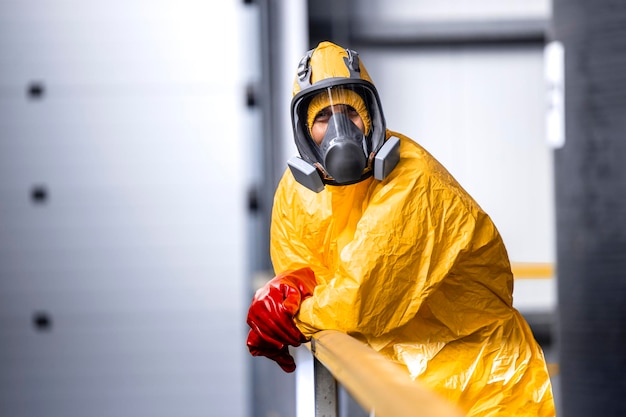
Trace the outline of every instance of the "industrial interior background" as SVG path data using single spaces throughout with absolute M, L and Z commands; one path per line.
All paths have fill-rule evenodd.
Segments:
M 152 1 L 0 0 L 0 417 L 157 417 L 162 416 L 303 417 L 312 414 L 298 400 L 306 370 L 286 375 L 273 363 L 247 354 L 245 313 L 254 289 L 272 274 L 268 253 L 268 225 L 273 191 L 289 157 L 294 154 L 288 110 L 296 64 L 305 51 L 325 39 L 358 50 L 379 90 L 389 128 L 407 134 L 433 152 L 493 218 L 503 236 L 513 262 L 551 265 L 554 274 L 540 278 L 516 276 L 515 304 L 527 318 L 555 368 L 554 385 L 559 416 L 626 416 L 626 360 L 622 353 L 626 340 L 626 177 L 623 160 L 626 155 L 626 4 L 615 0 L 343 0 Z M 367 415 L 347 397 L 343 415 Z

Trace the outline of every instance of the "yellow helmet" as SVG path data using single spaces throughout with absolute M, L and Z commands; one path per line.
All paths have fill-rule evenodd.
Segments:
M 306 170 L 309 176 L 314 172 L 320 176 L 321 182 L 314 178 L 317 190 L 325 184 L 343 185 L 358 182 L 373 175 L 372 162 L 385 142 L 386 128 L 384 116 L 378 93 L 366 69 L 355 51 L 343 48 L 331 42 L 323 41 L 316 48 L 309 50 L 300 61 L 293 87 L 293 95 L 291 105 L 291 114 L 295 143 L 301 157 L 300 161 L 289 161 L 298 165 L 298 170 Z M 311 137 L 311 127 L 316 113 L 330 103 L 348 105 L 357 111 L 364 123 L 365 131 L 360 133 L 351 126 L 347 126 L 346 140 L 337 137 L 343 134 L 333 130 L 334 137 L 326 139 L 319 146 Z M 294 171 L 294 164 L 289 163 L 298 181 L 302 174 Z M 304 166 L 309 165 L 315 169 Z
M 334 78 L 357 78 L 365 80 L 373 85 L 373 82 L 364 66 L 358 57 L 358 53 L 352 50 L 345 49 L 331 42 L 323 41 L 315 48 L 307 52 L 300 62 L 298 68 L 298 72 L 294 81 L 293 92 L 293 97 L 304 88 L 324 80 Z

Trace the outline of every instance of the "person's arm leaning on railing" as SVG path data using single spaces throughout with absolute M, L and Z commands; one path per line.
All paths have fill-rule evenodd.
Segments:
M 326 329 L 314 335 L 310 343 L 310 347 L 316 359 L 350 394 L 365 411 L 375 411 L 375 417 L 459 417 L 465 414 L 455 406 L 410 378 L 406 370 L 400 365 L 391 361 L 365 344 L 341 332 Z M 327 409 L 334 403 L 336 408 L 337 400 L 330 398 L 328 381 L 321 380 L 317 369 L 315 387 L 323 390 L 321 396 L 316 395 L 316 416 L 333 414 L 333 410 Z M 318 404 L 321 398 L 327 398 L 326 404 Z

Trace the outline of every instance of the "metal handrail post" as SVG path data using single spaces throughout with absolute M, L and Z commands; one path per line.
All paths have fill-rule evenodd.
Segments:
M 338 417 L 338 392 L 337 381 L 326 367 L 316 358 L 314 358 L 314 375 L 315 397 L 315 417 Z

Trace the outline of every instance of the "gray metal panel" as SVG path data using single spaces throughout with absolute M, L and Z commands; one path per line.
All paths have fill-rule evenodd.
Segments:
M 463 21 L 421 22 L 417 24 L 413 22 L 398 23 L 397 21 L 384 22 L 376 21 L 361 21 L 354 25 L 355 29 L 352 38 L 356 45 L 411 45 L 418 46 L 429 45 L 517 43 L 540 43 L 544 41 L 548 23 L 545 19 L 530 20 Z
M 579 0 L 569 1 L 555 0 L 554 5 L 554 37 L 564 45 L 565 67 L 565 144 L 555 152 L 555 162 L 559 283 L 559 324 L 558 331 L 563 416 L 626 416 L 626 362 L 624 352 L 626 337 L 626 204 L 626 139 L 626 82 L 626 8 L 623 2 L 600 0 L 592 2 Z

